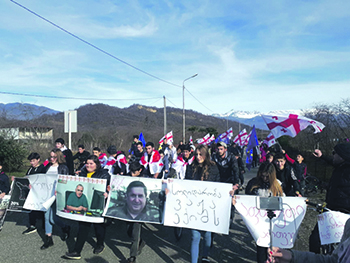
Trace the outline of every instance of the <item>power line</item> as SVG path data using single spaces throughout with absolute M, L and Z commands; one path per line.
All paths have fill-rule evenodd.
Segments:
M 128 66 L 142 73 L 158 80 L 166 83 L 170 85 L 182 88 L 182 86 L 178 85 L 162 79 L 139 68 L 123 60 L 104 50 L 74 34 L 58 25 L 42 16 L 33 11 L 17 2 L 13 0 L 10 0 L 10 1 L 29 12 L 41 19 L 52 25 L 62 31 L 68 34 L 82 42 L 99 51 Z M 186 89 L 189 94 L 203 106 L 207 109 L 212 112 L 214 112 L 206 106 L 198 99 L 187 89 Z M 114 100 L 112 99 L 102 99 L 105 100 Z M 40 97 L 40 94 L 36 96 Z M 28 95 L 22 95 L 25 96 L 30 96 Z M 44 97 L 46 96 L 41 96 Z M 59 98 L 61 97 L 56 97 Z M 119 99 L 114 99 L 117 100 Z
M 200 101 L 186 88 L 184 89 L 187 90 L 188 93 L 196 100 L 203 106 L 207 109 L 212 112 L 215 112 L 213 111 L 206 106 Z
M 68 34 L 82 42 L 107 55 L 130 67 L 138 71 L 158 80 L 177 87 L 181 87 L 181 86 L 162 79 L 143 70 L 132 65 L 108 52 L 81 38 L 67 30 L 63 28 L 51 21 L 38 14 L 37 13 L 22 5 L 13 0 L 9 0 L 20 7 L 24 9 L 43 20 L 59 29 L 64 32 Z
M 21 96 L 38 97 L 48 98 L 61 99 L 66 99 L 83 100 L 87 100 L 106 101 L 114 101 L 133 100 L 142 100 L 153 99 L 157 99 L 160 97 L 146 98 L 141 98 L 123 99 L 106 99 L 90 98 L 86 98 L 68 97 L 53 96 L 45 95 L 39 95 L 22 93 L 6 92 L 0 91 L 0 94 L 4 94 Z
M 177 108 L 180 108 L 172 102 L 168 97 L 165 98 L 173 105 Z

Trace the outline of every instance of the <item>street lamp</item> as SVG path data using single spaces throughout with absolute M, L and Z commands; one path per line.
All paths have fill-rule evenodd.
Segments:
M 199 74 L 194 74 L 194 75 L 188 78 L 183 81 L 183 142 L 185 145 L 185 84 L 184 86 L 185 81 L 186 81 L 197 76 Z

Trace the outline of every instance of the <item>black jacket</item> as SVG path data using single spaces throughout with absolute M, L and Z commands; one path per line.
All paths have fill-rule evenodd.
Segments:
M 220 174 L 220 181 L 223 182 L 235 184 L 238 184 L 239 182 L 238 169 L 238 165 L 237 160 L 233 154 L 227 151 L 225 157 L 221 158 L 218 153 L 213 154 L 212 158 L 213 160 L 216 164 L 219 170 Z
M 64 164 L 59 164 L 58 169 L 58 174 L 64 175 L 68 175 L 69 173 L 68 167 Z M 42 172 L 43 173 L 47 173 L 47 172 L 51 166 L 52 164 L 50 163 L 46 166 L 45 166 Z
M 38 165 L 40 166 L 33 168 L 35 167 L 31 167 L 27 170 L 26 175 L 29 175 L 41 173 L 46 173 L 46 171 L 47 171 L 45 166 L 42 164 Z
M 329 164 L 333 165 L 334 168 L 331 179 L 330 179 L 327 190 L 326 199 L 327 207 L 332 210 L 341 211 L 346 210 L 350 212 L 350 163 L 344 162 L 340 164 L 335 166 L 330 158 L 325 157 L 321 156 L 321 159 L 325 160 Z
M 102 168 L 96 171 L 92 174 L 91 178 L 94 178 L 107 179 L 107 187 L 110 183 L 110 175 L 107 169 L 104 169 Z M 85 167 L 84 167 L 81 171 L 79 175 L 81 177 L 87 177 L 87 174 L 88 172 Z
M 70 149 L 69 150 L 68 148 L 63 151 L 62 152 L 65 158 L 66 162 L 66 164 L 69 170 L 69 174 L 72 175 L 74 175 L 74 168 L 73 155 Z
M 277 179 L 281 181 L 282 185 L 281 184 L 283 192 L 288 196 L 295 196 L 295 192 L 298 191 L 299 191 L 299 184 L 295 174 L 294 169 L 290 166 L 286 162 L 283 170 L 278 170 L 276 166 L 276 175 Z
M 90 153 L 88 151 L 84 150 L 83 153 L 77 152 L 79 153 L 76 153 L 73 157 L 73 162 L 76 159 L 80 160 L 79 161 L 79 165 L 78 170 L 80 170 L 85 164 L 87 159 L 90 155 Z
M 0 172 L 0 193 L 6 192 L 4 193 L 7 194 L 8 194 L 10 190 L 10 187 L 9 178 L 4 172 Z

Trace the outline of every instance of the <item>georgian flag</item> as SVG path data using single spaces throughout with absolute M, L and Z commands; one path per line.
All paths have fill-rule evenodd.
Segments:
M 215 141 L 216 142 L 224 141 L 226 143 L 227 141 L 228 143 L 230 139 L 231 139 L 233 135 L 232 126 L 230 129 L 223 133 L 219 135 Z
M 243 142 L 243 146 L 247 146 L 250 140 L 250 139 L 252 132 L 252 130 L 247 136 L 245 141 Z
M 325 125 L 317 121 L 301 116 L 293 114 L 289 114 L 288 116 L 284 115 L 279 116 L 263 115 L 262 116 L 268 127 L 274 135 L 276 139 L 284 135 L 288 135 L 289 136 L 294 137 L 301 131 L 305 129 L 310 125 L 314 127 L 315 131 L 314 133 L 318 133 L 322 131 Z
M 173 143 L 173 132 L 171 131 L 168 133 L 160 139 L 159 144 L 163 144 L 165 138 L 166 140 L 167 138 L 167 142 Z
M 189 139 L 189 144 L 192 144 L 193 146 L 193 140 L 191 135 Z
M 246 141 L 248 135 L 247 134 L 246 129 L 243 129 L 243 130 L 239 132 L 239 134 L 235 137 L 233 141 L 240 146 L 244 146 L 244 142 Z
M 197 140 L 198 144 L 203 144 L 207 145 L 207 142 L 210 138 L 210 134 L 209 133 L 206 135 L 201 139 L 199 139 Z
M 270 133 L 263 142 L 264 143 L 269 147 L 270 147 L 275 144 L 276 144 L 276 141 L 274 135 L 271 133 Z
M 215 142 L 215 137 L 213 134 L 208 140 L 206 144 L 206 145 L 210 145 L 214 140 Z

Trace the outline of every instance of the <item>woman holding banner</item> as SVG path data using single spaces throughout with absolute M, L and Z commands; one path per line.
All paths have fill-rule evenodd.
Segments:
M 45 231 L 46 235 L 45 238 L 44 243 L 41 247 L 42 250 L 53 246 L 52 231 L 54 223 L 55 224 L 61 227 L 63 235 L 62 234 L 61 238 L 64 242 L 69 236 L 70 230 L 70 226 L 64 224 L 56 214 L 56 200 L 45 213 Z M 43 172 L 47 174 L 57 174 L 68 175 L 69 173 L 68 167 L 65 164 L 65 157 L 60 149 L 53 149 L 50 153 L 50 162 L 45 168 Z
M 206 181 L 220 182 L 220 178 L 219 171 L 216 165 L 210 158 L 208 147 L 204 145 L 198 145 L 195 151 L 195 159 L 191 165 L 186 170 L 186 174 L 185 179 L 195 180 Z M 202 233 L 204 236 L 204 241 L 202 253 L 202 262 L 209 262 L 208 256 L 211 244 L 211 232 L 205 231 L 200 231 L 192 228 L 191 258 L 191 263 L 198 263 L 199 251 L 199 246 Z
M 249 181 L 247 185 L 245 193 L 248 195 L 255 195 L 263 197 L 280 196 L 285 196 L 282 189 L 280 181 L 276 177 L 276 173 L 275 166 L 271 163 L 266 162 L 261 164 L 258 171 L 257 176 Z M 257 263 L 263 263 L 267 261 L 268 256 L 267 252 L 268 248 L 264 247 L 257 246 Z
M 93 251 L 94 254 L 99 254 L 103 252 L 104 248 L 104 241 L 106 230 L 106 223 L 94 223 L 79 221 L 79 227 L 77 237 L 74 248 L 73 252 L 67 252 L 64 257 L 68 259 L 78 260 L 81 259 L 81 252 L 85 243 L 88 238 L 90 228 L 92 223 L 93 227 L 94 226 L 97 242 L 96 246 Z M 87 158 L 85 166 L 81 171 L 79 175 L 81 177 L 107 179 L 107 188 L 109 187 L 110 181 L 110 175 L 107 169 L 103 169 L 99 160 L 98 157 L 94 155 L 91 155 Z M 107 193 L 104 195 L 107 196 Z

